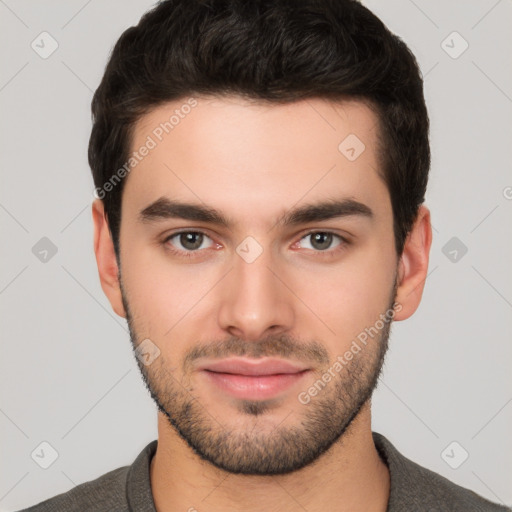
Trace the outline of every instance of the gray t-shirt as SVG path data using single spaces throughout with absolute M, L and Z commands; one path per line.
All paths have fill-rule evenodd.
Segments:
M 418 465 L 404 456 L 381 434 L 373 432 L 373 439 L 380 456 L 387 465 L 390 473 L 390 496 L 386 512 L 512 512 L 512 508 L 492 503 L 474 492 L 455 484 L 436 473 Z M 156 512 L 150 485 L 150 462 L 157 449 L 157 440 L 154 440 L 143 449 L 131 466 L 122 467 L 107 473 L 97 479 L 79 485 L 67 492 L 56 496 L 19 512 L 83 512 L 87 511 L 118 512 Z

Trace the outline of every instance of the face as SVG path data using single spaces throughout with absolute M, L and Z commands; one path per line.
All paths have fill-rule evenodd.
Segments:
M 340 439 L 374 389 L 383 362 L 391 320 L 394 314 L 398 259 L 394 247 L 392 210 L 388 190 L 378 173 L 376 116 L 362 102 L 331 103 L 317 98 L 282 106 L 255 104 L 236 97 L 224 98 L 197 98 L 195 106 L 185 109 L 186 100 L 159 107 L 136 123 L 131 150 L 151 147 L 128 175 L 123 193 L 119 269 L 123 304 L 134 346 L 147 355 L 137 360 L 149 391 L 172 428 L 204 459 L 227 471 L 250 474 L 276 474 L 294 471 L 312 462 Z M 164 124 L 175 114 L 172 128 Z

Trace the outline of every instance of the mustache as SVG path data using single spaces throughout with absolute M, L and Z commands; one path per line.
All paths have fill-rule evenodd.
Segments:
M 278 336 L 269 336 L 260 341 L 244 341 L 237 337 L 233 336 L 225 340 L 206 343 L 197 345 L 190 349 L 186 354 L 183 362 L 185 367 L 189 367 L 196 360 L 202 358 L 225 358 L 233 356 L 257 358 L 276 356 L 284 358 L 292 358 L 304 362 L 315 362 L 321 365 L 329 364 L 329 357 L 327 352 L 323 345 L 315 341 L 306 343 L 297 341 L 285 334 Z

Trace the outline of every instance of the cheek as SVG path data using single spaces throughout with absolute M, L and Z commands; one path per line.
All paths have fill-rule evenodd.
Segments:
M 156 339 L 169 340 L 190 321 L 196 321 L 201 308 L 199 304 L 212 288 L 216 281 L 214 274 L 205 268 L 200 271 L 193 265 L 185 265 L 173 264 L 167 259 L 162 248 L 162 254 L 156 254 L 161 250 L 155 251 L 154 247 L 142 247 L 127 244 L 121 256 L 123 285 L 129 301 L 130 308 L 137 326 L 144 326 L 148 337 L 152 336 Z
M 313 313 L 308 313 L 309 322 L 318 323 L 317 335 L 324 336 L 325 341 L 332 339 L 332 351 L 338 352 L 363 330 L 373 325 L 388 308 L 394 283 L 394 269 L 393 262 L 382 258 L 382 254 L 378 257 L 378 252 L 369 251 L 356 253 L 342 263 L 310 274 L 306 280 L 303 272 L 295 282 L 296 286 L 291 286 Z

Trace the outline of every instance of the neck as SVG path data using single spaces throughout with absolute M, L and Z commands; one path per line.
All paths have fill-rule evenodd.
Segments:
M 372 439 L 370 404 L 368 400 L 340 440 L 313 463 L 295 472 L 283 475 L 269 476 L 240 475 L 226 472 L 201 459 L 175 431 L 162 413 L 158 412 L 158 447 L 151 463 L 150 474 L 153 497 L 158 512 L 193 511 L 223 512 L 229 510 L 248 512 L 264 510 L 290 512 L 304 509 L 310 512 L 330 510 L 340 512 L 360 512 L 367 511 L 386 512 L 389 495 L 390 479 L 387 466 L 380 458 Z

